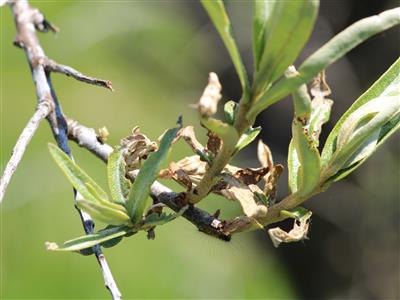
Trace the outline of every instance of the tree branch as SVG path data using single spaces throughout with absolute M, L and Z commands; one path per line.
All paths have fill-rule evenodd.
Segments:
M 10 4 L 13 14 L 17 31 L 17 36 L 14 43 L 25 51 L 32 73 L 32 77 L 36 87 L 36 93 L 40 103 L 44 102 L 50 104 L 47 112 L 42 118 L 47 117 L 58 145 L 65 153 L 72 157 L 68 144 L 68 126 L 63 114 L 50 78 L 51 71 L 59 72 L 85 82 L 102 86 L 111 89 L 111 82 L 100 80 L 83 75 L 72 68 L 57 64 L 46 57 L 36 35 L 36 30 L 45 32 L 49 30 L 55 31 L 57 29 L 44 18 L 43 14 L 37 9 L 31 8 L 26 0 L 13 0 Z M 121 299 L 121 294 L 115 282 L 105 258 L 99 246 L 92 249 L 102 269 L 105 285 L 111 293 L 113 299 Z M 93 233 L 94 223 L 89 215 L 77 209 L 81 218 L 85 232 L 89 234 Z M 78 199 L 82 196 L 74 191 L 74 199 Z
M 112 147 L 104 143 L 100 143 L 95 132 L 92 128 L 86 127 L 71 119 L 67 118 L 68 130 L 68 137 L 82 147 L 87 149 L 105 162 L 108 162 L 108 157 L 114 149 Z M 225 241 L 229 241 L 231 237 L 230 234 L 226 234 L 222 229 L 223 222 L 217 218 L 198 208 L 193 206 L 189 206 L 182 216 L 197 227 L 201 231 L 209 235 Z M 174 192 L 167 187 L 156 181 L 151 187 L 151 196 L 158 201 L 163 203 L 173 210 L 177 212 L 183 207 L 182 202 L 182 194 Z M 138 173 L 138 169 L 128 174 L 129 178 L 133 181 Z
M 49 59 L 50 58 L 45 58 L 42 63 L 44 64 L 46 70 L 50 72 L 60 73 L 74 78 L 74 79 L 90 84 L 99 86 L 104 87 L 113 91 L 112 83 L 111 81 L 99 79 L 85 75 L 81 73 L 73 68 L 65 65 L 59 64 L 53 60 Z
M 0 183 L 0 203 L 2 202 L 6 189 L 14 172 L 17 168 L 30 141 L 38 128 L 41 121 L 46 118 L 51 110 L 49 102 L 44 101 L 39 101 L 39 103 L 34 114 L 31 118 L 26 126 L 23 130 L 15 145 L 10 159 L 6 166 L 2 177 Z

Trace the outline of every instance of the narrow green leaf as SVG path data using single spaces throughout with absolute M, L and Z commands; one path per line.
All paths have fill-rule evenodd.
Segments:
M 253 127 L 248 128 L 241 136 L 239 139 L 235 148 L 235 153 L 239 152 L 241 150 L 251 143 L 258 135 L 261 131 L 262 128 L 259 126 L 260 127 L 251 128 Z
M 294 110 L 296 118 L 299 118 L 305 120 L 303 121 L 308 121 L 311 115 L 312 107 L 311 99 L 308 93 L 307 87 L 304 83 L 304 85 L 301 85 L 296 93 L 293 93 L 293 98 Z
M 264 51 L 265 43 L 265 36 L 266 26 L 267 22 L 270 17 L 272 10 L 273 12 L 273 7 L 277 1 L 272 1 L 257 0 L 253 1 L 254 5 L 253 31 L 253 50 L 254 70 L 258 70 L 261 57 Z
M 284 98 L 295 90 L 301 85 L 309 81 L 319 73 L 358 45 L 374 35 L 400 24 L 400 8 L 397 8 L 385 11 L 378 15 L 366 18 L 358 21 L 344 30 L 334 37 L 307 59 L 304 62 L 299 69 L 299 75 L 289 78 L 283 78 L 276 82 L 251 109 L 248 114 L 248 119 L 253 121 L 258 114 L 269 106 Z
M 307 220 L 312 216 L 312 212 L 303 207 L 297 207 L 289 211 L 287 210 L 282 210 L 280 213 L 280 214 L 297 220 L 301 222 L 305 220 Z
M 135 224 L 141 220 L 144 212 L 148 204 L 147 200 L 149 196 L 151 186 L 156 179 L 160 170 L 166 161 L 173 140 L 175 139 L 180 128 L 174 128 L 168 130 L 162 137 L 158 151 L 151 153 L 148 158 L 144 162 L 132 186 L 126 205 L 129 215 L 133 223 Z
M 333 156 L 338 147 L 337 142 L 339 131 L 346 127 L 344 125 L 351 116 L 358 116 L 353 114 L 371 101 L 376 101 L 378 110 L 383 109 L 383 104 L 379 98 L 384 99 L 391 96 L 393 100 L 392 104 L 395 105 L 399 103 L 400 85 L 400 58 L 368 89 L 368 90 L 357 99 L 339 120 L 330 134 L 324 146 L 321 157 L 324 177 L 329 178 L 329 182 L 336 181 L 345 177 L 358 167 L 375 151 L 383 144 L 383 142 L 399 129 L 400 125 L 400 116 L 395 115 L 382 126 L 374 131 L 370 132 L 368 136 L 363 141 L 359 141 L 359 146 L 355 145 L 354 154 L 348 158 L 348 163 L 342 166 L 341 170 L 335 170 L 329 164 L 332 164 Z M 357 126 L 362 120 L 366 123 L 376 117 L 376 113 L 369 114 L 366 110 L 367 114 L 364 113 L 364 117 L 359 119 L 358 123 L 353 121 Z M 377 120 L 369 125 L 377 124 Z M 342 145 L 344 132 L 342 130 Z M 334 163 L 338 165 L 341 163 L 337 161 Z M 365 107 L 359 113 L 363 111 Z M 369 118 L 365 118 L 369 115 Z
M 288 165 L 290 165 L 289 170 L 291 173 L 289 176 L 289 184 L 297 183 L 294 185 L 290 186 L 291 191 L 297 193 L 301 196 L 309 193 L 319 184 L 320 178 L 320 158 L 318 150 L 312 143 L 311 139 L 307 135 L 301 123 L 294 119 L 292 127 L 292 132 L 293 138 L 291 143 L 293 148 L 296 156 L 293 155 L 293 153 L 289 156 L 289 160 L 298 160 L 298 162 L 293 161 L 289 161 Z M 299 168 L 294 168 L 297 164 Z
M 109 157 L 107 166 L 108 176 L 108 182 L 112 200 L 117 203 L 124 204 L 127 197 L 128 197 L 130 188 L 130 181 L 126 179 L 125 174 L 125 165 L 123 155 L 123 150 L 120 148 L 116 148 Z
M 72 240 L 66 241 L 62 247 L 60 247 L 54 243 L 46 243 L 47 250 L 56 251 L 79 251 L 85 249 L 92 248 L 92 247 L 103 243 L 123 236 L 132 231 L 132 228 L 125 226 L 118 226 L 120 227 L 115 227 L 108 229 L 102 230 L 97 233 L 80 237 Z
M 53 144 L 49 143 L 48 146 L 51 155 L 54 160 L 63 172 L 74 187 L 86 200 L 96 202 L 108 202 L 108 197 L 105 191 L 92 179 L 77 165 L 63 151 Z
M 116 207 L 112 207 L 98 203 L 85 200 L 81 200 L 77 199 L 76 202 L 77 207 L 82 210 L 86 212 L 96 219 L 107 224 L 118 226 L 119 225 L 125 225 L 130 223 L 130 219 L 125 208 L 123 206 L 116 204 L 113 205 Z
M 264 16 L 265 20 L 259 20 L 257 22 L 258 43 L 260 39 L 264 42 L 264 46 L 257 45 L 257 51 L 263 49 L 262 54 L 258 54 L 260 61 L 255 75 L 254 92 L 254 98 L 259 99 L 273 82 L 280 77 L 283 73 L 295 60 L 304 46 L 312 31 L 318 11 L 319 1 L 313 0 L 285 1 L 274 0 L 276 1 L 258 1 L 257 7 L 260 11 L 257 15 L 258 19 Z M 264 23 L 264 34 L 259 33 L 259 26 Z M 269 10 L 267 14 L 265 10 Z M 265 7 L 262 7 L 263 3 Z
M 225 45 L 230 55 L 235 68 L 240 80 L 242 88 L 244 93 L 247 93 L 249 85 L 246 71 L 239 52 L 235 41 L 232 35 L 232 30 L 230 21 L 224 6 L 223 1 L 219 0 L 207 1 L 209 0 L 201 0 L 202 5 L 207 12 Z
M 330 158 L 324 166 L 323 173 L 325 179 L 335 175 L 341 169 L 346 169 L 359 161 L 365 159 L 371 155 L 376 149 L 382 128 L 389 125 L 398 128 L 398 124 L 391 122 L 396 119 L 399 123 L 400 109 L 400 88 L 397 96 L 383 96 L 371 100 L 351 113 L 341 125 L 337 133 L 333 146 L 334 150 L 331 154 Z M 343 178 L 343 174 L 341 174 L 340 178 Z
M 222 139 L 225 143 L 226 142 L 237 140 L 238 136 L 238 134 L 236 130 L 233 126 L 223 122 L 220 120 L 212 118 L 201 118 L 201 123 L 208 129 L 212 132 L 218 135 L 218 137 Z
M 400 58 L 367 90 L 367 91 L 360 96 L 343 115 L 336 124 L 328 137 L 321 155 L 322 164 L 325 166 L 331 158 L 334 151 L 336 147 L 336 140 L 338 133 L 344 122 L 355 110 L 372 100 L 381 96 L 396 96 L 396 90 L 399 94 L 400 86 Z M 394 132 L 386 127 L 387 134 L 391 135 L 390 134 Z M 391 128 L 395 128 L 395 123 L 388 127 Z

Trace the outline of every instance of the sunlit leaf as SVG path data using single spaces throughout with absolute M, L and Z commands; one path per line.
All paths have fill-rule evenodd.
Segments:
M 72 240 L 67 241 L 61 247 L 54 243 L 46 243 L 47 250 L 56 251 L 78 251 L 89 248 L 117 238 L 122 237 L 128 233 L 132 232 L 132 228 L 125 226 L 117 226 L 119 227 L 114 227 L 107 229 L 102 230 L 97 233 L 80 237 Z
M 215 0 L 211 1 L 205 0 L 201 0 L 201 2 L 208 14 L 218 32 L 226 47 L 230 55 L 241 83 L 244 92 L 246 92 L 249 86 L 246 71 L 244 66 L 239 52 L 235 41 L 232 35 L 232 30 L 230 21 L 225 9 L 225 7 L 222 0 Z
M 399 105 L 400 83 L 400 58 L 364 93 L 360 96 L 344 114 L 337 123 L 331 132 L 324 146 L 321 157 L 322 161 L 322 165 L 325 170 L 325 177 L 331 176 L 338 171 L 329 170 L 328 164 L 332 163 L 332 157 L 337 149 L 338 135 L 341 130 L 341 139 L 343 145 L 344 136 L 345 132 L 351 135 L 354 131 L 349 131 L 349 125 L 344 126 L 345 122 L 352 123 L 360 126 L 360 121 L 372 121 L 372 118 L 377 117 L 376 113 L 382 110 L 386 111 L 386 118 L 381 120 L 386 121 L 383 125 L 379 126 L 379 119 L 375 119 L 375 122 L 369 124 L 369 134 L 365 136 L 363 141 L 359 141 L 352 146 L 354 148 L 353 158 L 348 162 L 353 165 L 344 166 L 342 171 L 340 171 L 330 180 L 338 180 L 346 176 L 359 166 L 391 135 L 400 127 L 400 117 L 395 113 L 396 109 L 396 104 Z M 393 109 L 394 115 L 390 117 L 389 105 Z M 363 106 L 373 101 L 377 105 Z M 379 127 L 374 130 L 372 125 Z M 379 117 L 385 117 L 382 112 Z M 347 121 L 352 116 L 353 121 Z M 385 105 L 389 106 L 385 110 L 384 106 Z M 358 110 L 358 114 L 353 114 Z M 358 135 L 359 138 L 361 131 Z M 389 118 L 389 120 L 383 120 Z
M 317 148 L 313 146 L 311 140 L 300 122 L 294 119 L 292 127 L 292 134 L 293 136 L 291 144 L 289 148 L 288 164 L 289 168 L 289 184 L 292 193 L 297 192 L 300 196 L 310 193 L 318 184 L 320 180 L 320 156 Z M 292 152 L 295 151 L 295 154 Z
M 309 81 L 319 73 L 358 45 L 374 35 L 400 24 L 400 8 L 397 8 L 385 11 L 378 15 L 369 17 L 358 21 L 344 30 L 334 37 L 308 58 L 303 63 L 298 70 L 299 75 L 289 78 L 283 78 L 274 84 L 256 104 L 252 107 L 247 116 L 248 120 L 254 120 L 258 114 L 272 104 L 282 99 L 297 89 L 300 85 Z
M 261 131 L 261 127 L 258 127 L 254 128 L 250 127 L 242 134 L 238 141 L 235 149 L 235 153 L 239 152 L 241 150 L 251 143 L 258 135 Z
M 129 215 L 133 223 L 135 224 L 140 221 L 145 211 L 148 204 L 148 200 L 151 186 L 157 178 L 159 172 L 165 163 L 173 140 L 175 139 L 180 128 L 174 128 L 168 130 L 161 139 L 159 149 L 155 152 L 151 153 L 149 156 L 144 162 L 132 186 L 126 205 Z
M 334 143 L 334 150 L 323 171 L 325 177 L 329 177 L 334 175 L 341 169 L 345 169 L 366 158 L 372 154 L 377 146 L 380 132 L 384 125 L 391 124 L 394 130 L 399 125 L 390 121 L 396 120 L 399 121 L 400 111 L 400 89 L 399 95 L 387 97 L 384 96 L 373 99 L 367 103 L 360 107 L 350 114 L 342 124 L 339 129 Z
M 272 11 L 273 11 L 273 7 L 276 3 L 276 1 L 266 1 L 260 0 L 262 1 L 253 1 L 254 10 L 253 25 L 253 53 L 254 69 L 258 70 L 259 63 L 265 46 L 265 38 L 266 24 L 269 18 Z
M 50 153 L 54 160 L 61 169 L 71 183 L 74 187 L 86 200 L 100 203 L 101 202 L 108 202 L 108 196 L 100 186 L 92 179 L 77 165 L 63 151 L 53 144 L 49 143 L 48 145 Z
M 86 212 L 96 219 L 107 224 L 119 226 L 117 225 L 130 224 L 130 219 L 125 208 L 122 206 L 115 203 L 113 207 L 95 202 L 77 199 L 76 202 L 77 207 Z
M 125 174 L 125 164 L 123 156 L 123 150 L 117 147 L 111 154 L 108 159 L 107 169 L 108 177 L 108 183 L 111 195 L 113 201 L 120 204 L 124 204 L 126 199 L 129 194 L 130 186 L 130 181 L 126 179 Z
M 309 37 L 314 25 L 318 11 L 319 1 L 313 0 L 285 1 L 281 1 L 277 0 L 273 1 L 257 1 L 256 8 L 257 29 L 256 30 L 258 36 L 256 42 L 256 51 L 263 51 L 257 54 L 259 61 L 257 70 L 255 74 L 254 93 L 256 100 L 267 90 L 271 83 L 281 76 L 288 66 L 292 64 L 299 54 Z M 261 27 L 264 23 L 264 31 L 262 34 Z M 262 41 L 265 45 L 259 45 Z
M 220 120 L 212 118 L 203 118 L 201 121 L 204 126 L 212 132 L 218 135 L 218 137 L 222 139 L 225 142 L 236 141 L 238 136 L 238 134 L 236 130 L 233 126 L 223 122 Z

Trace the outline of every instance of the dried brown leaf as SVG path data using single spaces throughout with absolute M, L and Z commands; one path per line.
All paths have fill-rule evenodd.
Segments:
M 274 165 L 272 154 L 269 147 L 265 144 L 264 144 L 262 140 L 259 140 L 258 145 L 257 152 L 259 161 L 262 167 L 268 167 L 270 170 L 273 169 Z
M 225 182 L 227 183 L 227 188 L 220 191 L 223 196 L 230 200 L 235 200 L 239 202 L 245 215 L 249 217 L 262 217 L 266 215 L 268 209 L 265 205 L 257 203 L 257 198 L 254 193 L 262 193 L 262 190 L 256 185 L 247 185 L 238 179 L 228 173 L 223 176 Z
M 206 87 L 198 103 L 198 109 L 202 117 L 209 117 L 216 113 L 218 103 L 221 98 L 221 90 L 222 88 L 217 75 L 215 73 L 211 72 L 209 75 L 208 85 Z
M 207 134 L 208 138 L 207 145 L 207 149 L 215 155 L 218 153 L 222 145 L 222 140 L 214 133 L 210 131 L 209 130 Z
M 192 149 L 195 153 L 199 152 L 197 151 L 204 152 L 204 147 L 196 138 L 193 126 L 188 126 L 181 129 L 178 134 L 178 138 L 182 137 Z
M 254 168 L 249 168 L 241 169 L 235 172 L 233 176 L 241 181 L 245 184 L 247 185 L 252 184 L 256 184 L 263 179 L 264 176 L 268 173 L 269 169 L 268 167 L 261 167 L 263 168 L 252 169 Z
M 309 227 L 309 225 L 308 218 L 300 221 L 295 219 L 293 228 L 288 232 L 285 231 L 278 227 L 274 228 L 268 230 L 268 233 L 275 247 L 277 247 L 282 243 L 296 242 L 305 239 L 307 239 L 307 235 Z
M 156 151 L 158 148 L 157 144 L 149 139 L 148 137 L 140 132 L 140 128 L 137 126 L 132 129 L 132 134 L 121 140 L 121 145 L 124 150 L 124 157 L 126 164 L 127 171 L 135 170 L 140 168 L 141 161 L 147 159 L 148 155 L 152 152 Z
M 276 196 L 277 190 L 277 186 L 278 180 L 284 169 L 285 168 L 281 165 L 279 164 L 274 166 L 272 170 L 263 178 L 264 180 L 264 193 L 270 200 L 274 200 Z

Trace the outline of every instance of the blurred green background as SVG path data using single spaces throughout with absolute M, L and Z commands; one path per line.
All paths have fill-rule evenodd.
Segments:
M 157 229 L 155 241 L 148 241 L 143 233 L 126 239 L 116 247 L 104 251 L 125 299 L 394 299 L 398 297 L 399 237 L 398 231 L 399 203 L 398 185 L 399 145 L 395 137 L 349 179 L 336 185 L 328 192 L 311 201 L 307 206 L 315 211 L 309 240 L 274 249 L 264 232 L 236 235 L 231 243 L 221 242 L 198 232 L 191 224 L 180 219 Z M 112 80 L 115 93 L 56 74 L 53 81 L 65 114 L 92 128 L 106 126 L 110 132 L 109 143 L 116 144 L 137 125 L 154 140 L 182 114 L 185 124 L 194 124 L 199 137 L 204 141 L 204 133 L 199 126 L 196 111 L 189 106 L 198 100 L 207 81 L 208 72 L 215 71 L 220 75 L 225 100 L 238 99 L 240 90 L 237 78 L 222 44 L 199 4 L 193 1 L 30 1 L 61 29 L 59 35 L 40 34 L 41 44 L 50 58 L 93 76 Z M 60 242 L 81 235 L 83 231 L 73 204 L 72 189 L 48 154 L 47 143 L 53 141 L 49 127 L 44 121 L 31 143 L 1 205 L 1 262 L 0 299 L 109 299 L 95 258 L 68 253 L 50 253 L 45 251 L 44 241 Z M 5 165 L 16 140 L 35 108 L 36 96 L 29 69 L 23 52 L 12 45 L 15 29 L 9 8 L 1 8 L 1 164 Z M 332 122 L 326 126 L 324 135 L 355 98 L 385 71 L 399 54 L 398 31 L 393 30 L 373 39 L 328 70 L 335 103 Z M 302 56 L 309 54 L 334 34 L 358 19 L 392 7 L 394 2 L 378 1 L 380 5 L 361 6 L 355 1 L 327 1 L 322 3 L 321 14 L 312 37 Z M 286 99 L 259 117 L 258 123 L 264 126 L 263 139 L 269 143 L 278 162 L 284 163 L 290 136 L 291 103 Z M 229 7 L 239 45 L 247 65 L 251 67 L 251 8 L 247 1 L 231 1 Z M 105 164 L 72 143 L 74 156 L 81 166 L 100 183 L 106 184 Z M 237 203 L 226 203 L 219 197 L 210 197 L 199 205 L 210 211 L 221 208 L 223 218 L 241 213 Z M 254 144 L 237 160 L 241 166 L 257 166 Z M 175 147 L 171 158 L 176 160 L 190 153 L 187 146 L 180 144 Z M 286 193 L 286 181 L 282 177 L 280 195 Z

